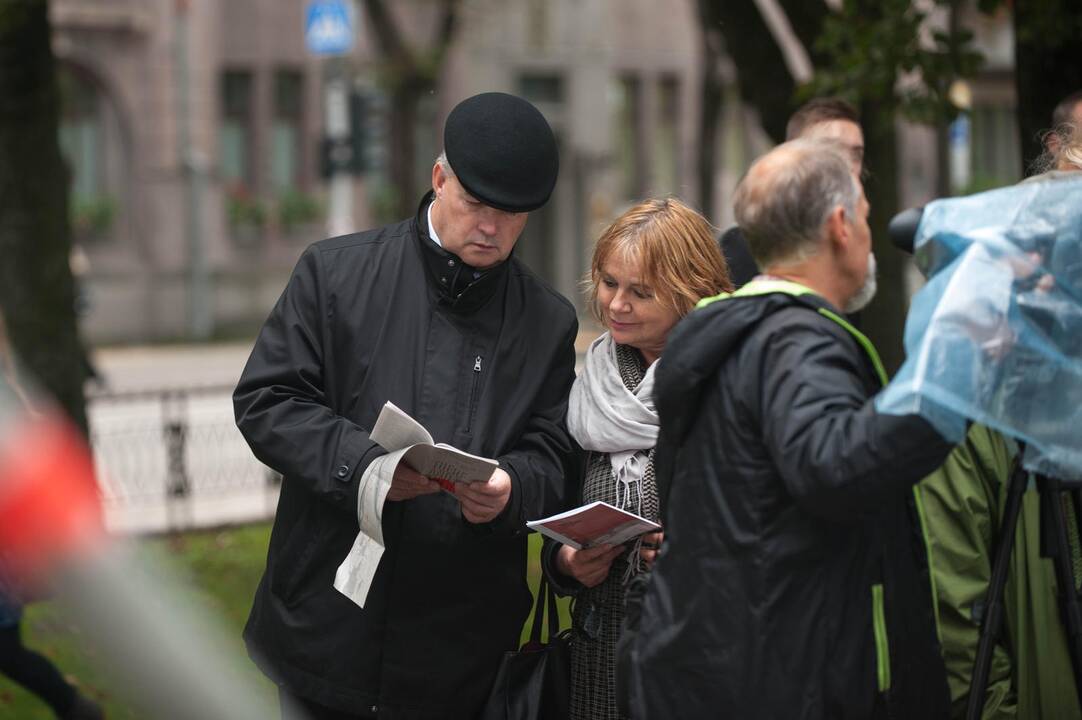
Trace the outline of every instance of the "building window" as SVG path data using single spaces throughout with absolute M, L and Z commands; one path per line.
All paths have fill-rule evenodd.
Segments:
M 220 174 L 225 185 L 232 192 L 249 192 L 255 188 L 251 125 L 252 115 L 252 74 L 247 71 L 228 70 L 223 73 L 220 86 L 222 115 L 219 133 Z
M 521 96 L 529 100 L 536 105 L 545 105 L 549 104 L 556 105 L 562 104 L 564 99 L 564 91 L 562 79 L 559 75 L 526 73 L 520 76 L 519 83 L 519 91 Z
M 1015 183 L 1021 178 L 1021 155 L 1016 113 L 1013 108 L 1005 105 L 985 105 L 975 104 L 971 112 L 971 165 L 972 173 L 968 187 L 960 189 L 966 192 L 980 191 Z
M 61 106 L 59 129 L 59 142 L 69 176 L 72 227 L 77 240 L 90 242 L 112 236 L 119 210 L 117 189 L 120 185 L 119 137 L 115 118 L 100 88 L 90 75 L 76 67 L 62 64 L 57 72 Z
M 661 78 L 658 88 L 657 122 L 655 126 L 653 148 L 654 191 L 658 194 L 677 193 L 680 180 L 680 153 L 679 134 L 680 100 L 678 79 L 670 76 Z
M 103 146 L 99 96 L 93 84 L 79 72 L 63 67 L 59 76 L 62 112 L 60 127 L 60 143 L 65 156 L 70 174 L 72 195 L 75 199 L 82 200 L 93 198 L 101 193 L 104 183 L 104 170 L 101 152 Z
M 616 79 L 610 85 L 609 101 L 610 113 L 613 125 L 612 138 L 613 142 L 612 149 L 618 173 L 621 192 L 624 198 L 639 198 L 643 193 L 642 133 L 641 112 L 641 83 L 638 77 L 627 75 Z
M 278 70 L 274 77 L 274 113 L 271 131 L 271 150 L 270 161 L 271 185 L 277 195 L 300 187 L 302 183 L 301 170 L 301 163 L 303 129 L 302 125 L 303 89 L 303 76 L 298 70 Z

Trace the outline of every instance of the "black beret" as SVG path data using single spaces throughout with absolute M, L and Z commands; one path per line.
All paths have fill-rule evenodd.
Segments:
M 444 151 L 453 172 L 468 193 L 485 204 L 508 212 L 528 212 L 543 206 L 549 198 L 555 185 L 559 167 L 558 153 L 554 134 L 540 111 L 526 100 L 506 93 L 490 92 L 470 97 L 458 104 L 448 116 L 444 130 Z

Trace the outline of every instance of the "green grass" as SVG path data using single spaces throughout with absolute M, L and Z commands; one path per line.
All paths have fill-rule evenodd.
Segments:
M 138 549 L 156 564 L 163 563 L 171 566 L 180 580 L 202 603 L 220 616 L 227 627 L 232 630 L 224 640 L 239 653 L 244 652 L 240 634 L 247 617 L 254 592 L 263 571 L 270 532 L 269 523 L 222 530 L 190 533 L 141 541 Z M 26 645 L 53 661 L 69 681 L 104 706 L 109 720 L 142 720 L 113 691 L 106 677 L 107 661 L 94 653 L 79 630 L 56 603 L 45 601 L 28 606 L 23 621 L 23 638 Z M 0 675 L 0 718 L 23 720 L 53 720 L 54 716 L 43 702 Z M 528 567 L 530 588 L 535 594 L 540 573 L 538 557 L 540 536 L 531 535 Z M 275 688 L 250 664 L 251 675 L 274 703 Z M 568 602 L 560 600 L 561 627 L 569 627 Z M 525 639 L 529 625 L 528 620 L 522 634 Z
M 243 653 L 240 631 L 247 616 L 254 590 L 262 573 L 270 531 L 270 525 L 263 524 L 225 530 L 184 534 L 141 541 L 138 548 L 155 565 L 164 564 L 171 567 L 181 583 L 204 605 L 220 615 L 227 627 L 236 630 L 222 640 L 239 653 Z M 52 660 L 71 683 L 104 706 L 109 720 L 135 720 L 139 717 L 113 691 L 106 677 L 107 661 L 95 654 L 60 606 L 52 602 L 41 602 L 28 607 L 23 619 L 23 638 L 26 645 Z M 46 704 L 0 675 L 0 718 L 17 718 L 21 720 L 50 720 L 54 717 Z M 275 690 L 252 665 L 251 674 L 273 699 Z

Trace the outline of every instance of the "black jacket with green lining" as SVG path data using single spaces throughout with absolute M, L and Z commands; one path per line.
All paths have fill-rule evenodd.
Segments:
M 638 607 L 631 606 L 619 652 L 618 677 L 623 704 L 638 718 L 946 718 L 950 698 L 938 645 L 923 538 L 910 487 L 943 461 L 950 448 L 923 419 L 877 414 L 871 398 L 882 384 L 874 363 L 854 332 L 824 313 L 838 313 L 820 296 L 773 292 L 723 299 L 693 312 L 673 331 L 658 369 L 655 396 L 662 426 L 655 459 L 666 539 L 645 586 Z
M 322 241 L 307 249 L 261 332 L 234 395 L 237 424 L 258 458 L 284 476 L 264 574 L 244 634 L 251 655 L 271 678 L 297 695 L 346 713 L 372 712 L 382 718 L 472 718 L 488 693 L 504 651 L 515 649 L 532 600 L 526 582 L 527 537 L 523 521 L 565 510 L 569 497 L 563 469 L 573 449 L 565 424 L 567 397 L 574 378 L 576 317 L 571 305 L 513 257 L 475 279 L 473 270 L 428 239 L 425 199 L 416 217 L 383 228 Z M 509 505 L 493 522 L 478 526 L 464 520 L 457 499 L 443 492 L 385 504 L 382 526 L 386 548 L 363 610 L 333 588 L 335 573 L 358 533 L 357 490 L 366 467 L 383 452 L 367 435 L 386 401 L 391 401 L 421 422 L 435 438 L 471 453 L 496 458 L 513 479 Z

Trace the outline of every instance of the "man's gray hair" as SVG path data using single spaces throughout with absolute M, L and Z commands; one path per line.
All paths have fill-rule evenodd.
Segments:
M 1073 115 L 1076 105 L 1082 103 L 1082 90 L 1078 90 L 1070 94 L 1061 100 L 1053 110 L 1052 119 L 1052 128 L 1058 128 L 1065 124 L 1073 122 Z
M 781 145 L 756 161 L 741 180 L 734 195 L 734 210 L 737 223 L 747 239 L 750 251 L 759 267 L 763 269 L 802 262 L 816 253 L 821 246 L 826 221 L 836 207 L 841 206 L 850 218 L 854 218 L 861 189 L 847 161 L 833 142 L 798 138 Z
M 445 174 L 451 177 L 456 176 L 446 156 L 446 151 L 440 153 L 436 159 L 435 164 L 439 165 Z

